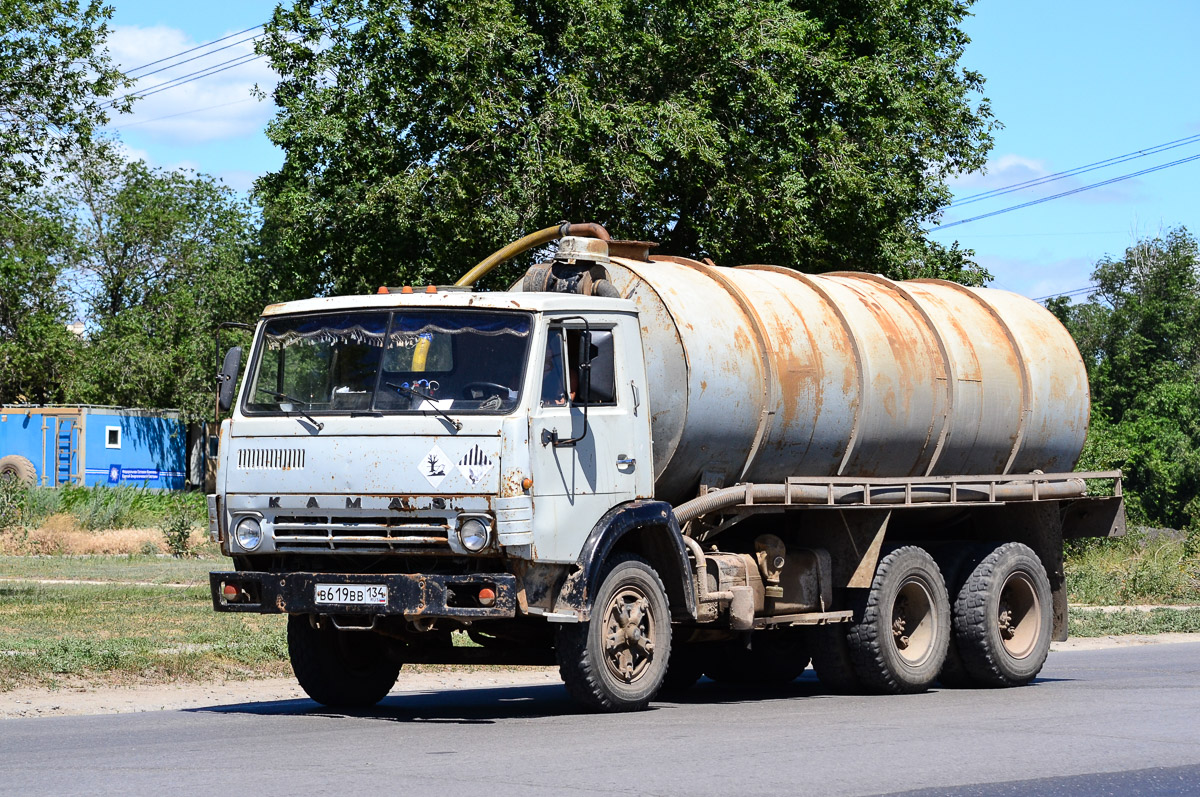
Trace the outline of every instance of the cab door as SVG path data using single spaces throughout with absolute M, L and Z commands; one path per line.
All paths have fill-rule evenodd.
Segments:
M 611 507 L 652 491 L 652 464 L 649 459 L 649 421 L 641 394 L 643 380 L 640 356 L 640 340 L 629 316 L 595 316 L 552 319 L 546 328 L 540 357 L 541 377 L 530 419 L 530 441 L 533 484 L 535 556 L 540 560 L 574 562 L 591 528 Z M 581 351 L 590 332 L 590 358 Z

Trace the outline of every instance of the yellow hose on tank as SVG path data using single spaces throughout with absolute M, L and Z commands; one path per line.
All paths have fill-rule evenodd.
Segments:
M 568 235 L 574 235 L 598 238 L 605 241 L 612 240 L 604 226 L 594 223 L 582 223 L 572 224 L 565 222 L 553 227 L 549 227 L 527 235 L 507 245 L 481 261 L 456 282 L 456 286 L 470 286 L 489 272 L 496 266 L 526 251 Z

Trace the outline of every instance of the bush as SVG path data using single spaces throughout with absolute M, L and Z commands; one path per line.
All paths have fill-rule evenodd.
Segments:
M 190 535 L 196 524 L 194 513 L 182 496 L 176 496 L 173 505 L 161 521 L 160 528 L 170 552 L 174 557 L 184 557 L 190 555 Z
M 21 525 L 26 512 L 27 490 L 16 478 L 0 478 L 0 531 L 4 531 Z
M 1101 605 L 1149 603 L 1200 603 L 1200 560 L 1189 554 L 1187 538 L 1183 534 L 1169 530 L 1143 529 L 1132 532 L 1125 537 L 1108 540 L 1096 540 L 1068 546 L 1066 564 L 1066 583 L 1069 600 L 1078 603 Z

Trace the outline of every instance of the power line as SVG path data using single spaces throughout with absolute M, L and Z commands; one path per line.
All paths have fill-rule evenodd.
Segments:
M 1033 301 L 1042 302 L 1054 298 L 1073 296 L 1096 291 L 1098 287 L 1094 285 L 1090 285 L 1037 298 Z
M 942 224 L 928 231 L 932 233 L 960 225 L 1025 208 L 1093 189 L 1198 160 L 1200 160 L 1200 153 L 1170 162 L 1087 185 L 976 216 Z
M 108 109 L 125 99 L 141 99 L 222 72 L 265 58 L 266 54 L 257 54 L 251 53 L 242 55 L 173 79 L 157 84 L 142 92 L 131 92 L 125 95 L 113 99 L 101 105 L 101 109 Z M 356 25 L 364 25 L 367 20 L 358 20 L 347 24 L 347 30 Z M 292 42 L 302 39 L 306 34 L 300 33 L 285 41 Z
M 125 99 L 141 99 L 194 81 L 221 72 L 258 60 L 264 56 L 251 53 L 240 56 L 152 86 L 142 91 L 131 92 L 119 98 L 115 98 L 100 107 L 106 109 Z
M 1148 156 L 1200 142 L 1200 133 L 1187 137 L 1137 150 L 1121 155 L 1117 155 L 1070 169 L 1065 172 L 1058 172 L 1005 186 L 958 199 L 951 203 L 952 208 L 1002 196 L 1007 193 L 1046 184 L 1107 167 Z
M 1190 136 L 1081 166 L 1053 174 L 1024 181 L 966 197 L 951 202 L 952 208 L 993 198 L 1027 188 L 1035 187 L 1099 169 L 1200 142 L 1200 134 Z
M 158 69 L 136 76 L 139 80 L 149 76 L 173 69 L 184 64 L 197 60 L 248 42 L 257 40 L 261 36 L 255 35 L 234 42 L 225 46 L 204 52 L 187 59 L 161 67 Z
M 147 68 L 212 45 L 249 32 L 253 30 L 265 27 L 267 23 L 264 23 L 250 27 L 244 30 L 229 34 L 226 36 L 159 59 L 125 71 L 125 75 L 130 76 L 135 72 Z

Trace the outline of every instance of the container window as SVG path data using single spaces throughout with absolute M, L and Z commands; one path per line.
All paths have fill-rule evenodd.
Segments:
M 121 449 L 121 426 L 106 426 L 106 448 L 111 449 Z

